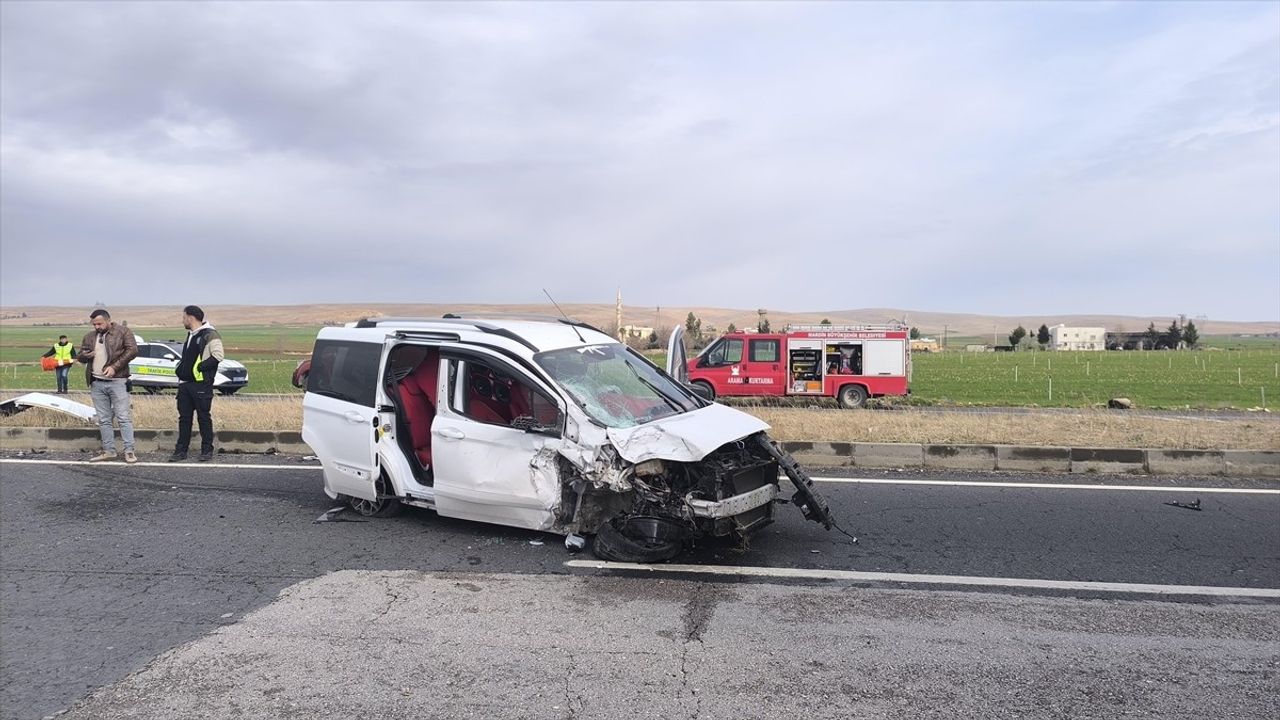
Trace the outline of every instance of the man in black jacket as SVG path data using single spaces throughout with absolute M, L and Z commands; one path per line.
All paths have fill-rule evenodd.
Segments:
M 201 439 L 200 461 L 213 460 L 213 424 L 211 414 L 213 387 L 219 363 L 224 357 L 222 340 L 216 329 L 204 320 L 204 311 L 197 306 L 189 305 L 183 309 L 183 324 L 189 333 L 175 372 L 179 382 L 177 394 L 178 424 L 178 437 L 175 450 L 169 461 L 174 462 L 186 459 L 191 439 L 193 411 L 197 418 Z

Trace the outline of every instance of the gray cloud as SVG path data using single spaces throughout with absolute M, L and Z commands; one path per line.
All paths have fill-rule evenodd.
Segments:
M 546 286 L 562 300 L 608 302 L 619 284 L 630 302 L 795 309 L 876 306 L 979 312 L 1203 313 L 1218 318 L 1276 319 L 1280 303 L 1280 11 L 1266 4 L 975 5 L 587 4 L 4 3 L 0 8 L 0 299 L 6 305 L 47 303 L 50 270 L 76 277 L 58 302 L 156 303 L 459 302 L 539 302 Z

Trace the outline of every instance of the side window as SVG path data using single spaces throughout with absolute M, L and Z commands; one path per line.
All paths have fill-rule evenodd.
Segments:
M 714 367 L 729 364 L 736 364 L 742 362 L 743 346 L 743 339 L 720 339 L 706 355 L 706 366 Z
M 743 352 L 743 340 L 739 339 L 730 339 L 726 341 L 726 349 L 724 357 L 724 363 L 729 364 L 737 364 L 742 362 Z
M 710 366 L 717 366 L 724 363 L 724 358 L 727 341 L 721 340 L 714 344 L 706 354 L 705 365 Z
M 777 339 L 750 340 L 750 362 L 779 362 L 779 355 L 780 341 Z
M 307 378 L 306 391 L 370 407 L 375 406 L 377 375 L 382 348 L 381 344 L 344 341 L 318 340 L 313 351 L 311 368 Z
M 534 424 L 553 427 L 559 424 L 560 412 L 555 402 L 503 368 L 497 368 L 472 360 L 463 361 L 451 360 L 449 366 L 450 407 L 457 413 L 477 422 L 506 426 L 527 427 Z

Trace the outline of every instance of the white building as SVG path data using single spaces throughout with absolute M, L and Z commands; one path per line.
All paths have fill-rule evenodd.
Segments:
M 655 328 L 635 325 L 623 325 L 619 330 L 619 340 L 636 339 L 648 340 L 655 332 Z
M 1050 338 L 1049 349 L 1057 351 L 1070 351 L 1074 350 L 1091 351 L 1105 351 L 1105 329 L 1100 327 L 1068 327 L 1061 324 L 1050 328 Z

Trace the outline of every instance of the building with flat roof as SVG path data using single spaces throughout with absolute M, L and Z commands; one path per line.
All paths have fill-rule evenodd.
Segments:
M 1049 329 L 1050 335 L 1049 349 L 1056 351 L 1102 351 L 1106 349 L 1106 333 L 1105 328 L 1097 327 L 1070 327 L 1060 324 Z

